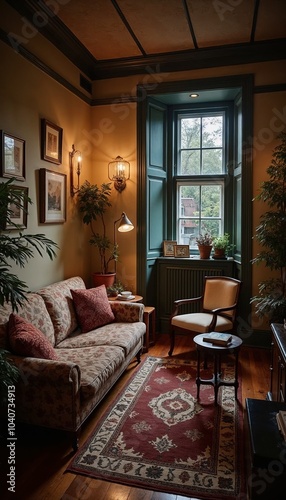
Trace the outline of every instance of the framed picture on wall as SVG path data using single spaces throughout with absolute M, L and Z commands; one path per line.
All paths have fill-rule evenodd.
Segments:
M 62 147 L 63 129 L 45 119 L 41 119 L 41 159 L 57 164 L 61 164 L 62 160 Z
M 5 227 L 2 229 L 10 230 L 12 229 L 19 230 L 27 228 L 28 204 L 28 187 L 17 186 L 12 184 L 9 188 L 10 191 L 13 191 L 13 199 L 15 199 L 16 203 L 10 203 L 7 208 L 8 219 L 10 219 L 10 223 L 6 223 Z M 17 194 L 18 194 L 22 197 L 17 200 Z
M 164 240 L 163 243 L 163 255 L 166 256 L 173 256 L 174 258 L 174 247 L 177 243 L 177 241 Z
M 175 257 L 179 257 L 183 258 L 190 257 L 189 245 L 175 245 L 174 248 L 174 255 Z
M 45 169 L 40 169 L 39 175 L 40 195 L 40 223 L 64 223 L 66 219 L 66 175 L 55 172 Z
M 14 178 L 21 181 L 25 181 L 25 140 L 19 138 L 5 132 L 1 130 L 1 176 L 3 177 Z

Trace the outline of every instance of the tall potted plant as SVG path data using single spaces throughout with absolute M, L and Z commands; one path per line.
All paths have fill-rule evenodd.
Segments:
M 271 322 L 275 322 L 282 323 L 286 317 L 286 133 L 282 132 L 278 137 L 282 142 L 274 149 L 271 164 L 266 171 L 269 176 L 269 180 L 262 182 L 260 192 L 255 198 L 256 201 L 262 201 L 268 204 L 269 210 L 260 216 L 260 223 L 256 229 L 255 237 L 263 249 L 257 255 L 252 262 L 258 264 L 264 263 L 266 267 L 275 272 L 275 277 L 261 281 L 258 286 L 259 294 L 253 297 L 251 301 L 255 306 L 258 316 L 265 317 Z
M 51 260 L 56 256 L 55 249 L 57 245 L 43 234 L 24 234 L 20 232 L 13 236 L 4 228 L 11 227 L 19 231 L 19 227 L 14 222 L 13 216 L 15 208 L 18 210 L 25 210 L 25 206 L 32 203 L 30 199 L 23 190 L 10 189 L 12 183 L 14 179 L 13 178 L 5 182 L 0 182 L 0 306 L 3 306 L 5 302 L 10 302 L 13 310 L 17 310 L 27 298 L 28 286 L 16 275 L 11 272 L 11 262 L 23 268 L 34 255 L 35 251 L 42 256 L 44 250 Z M 0 352 L 0 400 L 5 402 L 5 395 L 7 395 L 7 387 L 16 380 L 18 373 L 17 369 L 9 362 L 9 353 L 2 349 Z
M 110 198 L 111 190 L 110 183 L 104 183 L 100 186 L 91 184 L 87 181 L 85 181 L 78 191 L 77 199 L 79 211 L 82 215 L 83 223 L 89 225 L 92 235 L 92 236 L 88 243 L 98 248 L 100 259 L 100 272 L 94 273 L 94 282 L 95 286 L 104 283 L 107 287 L 113 285 L 115 278 L 115 272 L 110 272 L 109 267 L 112 261 L 118 260 L 118 248 L 116 244 L 114 245 L 107 236 L 106 229 L 105 215 L 107 210 L 111 205 Z M 96 224 L 97 220 L 100 223 L 102 232 L 100 233 Z

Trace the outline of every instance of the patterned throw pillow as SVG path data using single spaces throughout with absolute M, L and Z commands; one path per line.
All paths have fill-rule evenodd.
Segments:
M 114 321 L 115 318 L 110 305 L 107 294 L 105 284 L 91 289 L 81 290 L 70 290 L 74 300 L 74 304 L 79 324 L 83 333 L 88 332 L 98 327 L 103 326 Z
M 58 360 L 57 355 L 52 345 L 42 332 L 33 325 L 23 318 L 12 312 L 9 317 L 8 332 L 8 337 L 10 346 L 13 353 L 18 355 L 53 360 Z

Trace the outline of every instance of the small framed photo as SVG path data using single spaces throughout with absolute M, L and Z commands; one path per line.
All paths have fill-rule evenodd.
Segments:
M 174 248 L 177 243 L 177 241 L 173 241 L 165 240 L 163 242 L 163 255 L 166 256 L 173 256 L 174 258 Z
M 189 245 L 175 245 L 174 250 L 174 256 L 177 257 L 185 258 L 190 257 Z
M 10 185 L 9 190 L 13 191 L 12 197 L 15 201 L 15 203 L 10 203 L 7 208 L 9 223 L 7 223 L 3 229 L 9 230 L 13 229 L 18 230 L 27 228 L 28 204 L 28 187 L 17 186 L 15 185 Z M 17 194 L 21 197 L 17 200 Z
M 3 177 L 14 178 L 21 181 L 25 181 L 25 140 L 18 138 L 7 133 L 1 130 L 1 176 Z
M 58 173 L 45 169 L 40 169 L 39 175 L 40 193 L 40 223 L 64 223 L 66 219 L 66 175 Z
M 61 164 L 62 160 L 62 147 L 63 129 L 45 119 L 41 119 L 41 159 L 57 164 Z

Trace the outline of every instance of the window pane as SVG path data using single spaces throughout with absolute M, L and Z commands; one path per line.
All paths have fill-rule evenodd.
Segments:
M 186 217 L 196 217 L 198 213 L 200 204 L 200 186 L 194 186 L 188 185 L 190 186 L 180 186 L 179 193 L 179 203 L 181 208 L 180 211 L 180 215 Z
M 182 151 L 181 158 L 181 174 L 186 175 L 199 175 L 200 173 L 200 151 L 198 150 L 194 150 L 192 151 Z
M 181 120 L 181 149 L 194 148 L 200 148 L 200 130 L 201 120 L 198 116 L 194 118 L 185 118 Z
M 201 217 L 221 217 L 222 190 L 221 185 L 204 185 L 201 189 Z
M 190 185 L 186 184 L 179 186 L 178 194 L 180 210 L 178 216 L 178 244 L 189 244 L 191 248 L 196 248 L 196 238 L 200 233 L 209 232 L 213 236 L 220 234 L 222 225 L 222 206 L 223 188 L 222 184 L 212 184 Z
M 221 174 L 222 172 L 222 150 L 220 149 L 207 149 L 202 151 L 202 174 Z
M 202 147 L 222 147 L 223 143 L 222 139 L 223 125 L 223 116 L 212 116 L 208 117 L 202 117 Z

